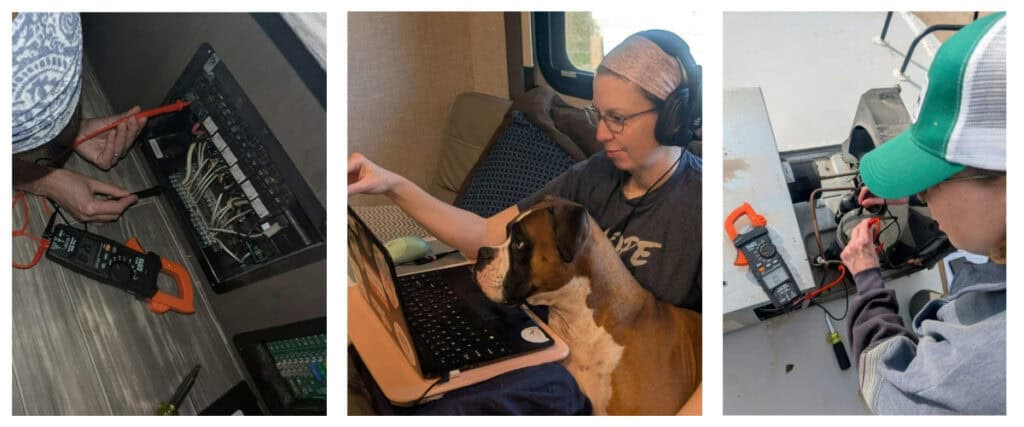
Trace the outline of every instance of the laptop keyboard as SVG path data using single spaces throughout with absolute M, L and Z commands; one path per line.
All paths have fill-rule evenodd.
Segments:
M 474 314 L 462 299 L 442 280 L 440 272 L 434 271 L 399 278 L 398 291 L 405 307 L 404 312 L 411 332 L 425 347 L 426 355 L 446 371 L 460 369 L 506 356 L 508 352 L 504 345 L 493 332 L 473 321 Z

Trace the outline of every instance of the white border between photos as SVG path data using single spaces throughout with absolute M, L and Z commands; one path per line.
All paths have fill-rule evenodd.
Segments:
M 704 112 L 706 149 L 704 153 L 703 225 L 704 247 L 709 256 L 703 258 L 703 283 L 710 288 L 704 294 L 705 321 L 703 327 L 704 417 L 694 418 L 644 418 L 641 422 L 665 425 L 714 425 L 766 422 L 760 419 L 722 416 L 722 328 L 719 319 L 722 297 L 715 284 L 722 281 L 722 266 L 717 256 L 722 241 L 721 151 L 714 148 L 722 135 L 721 12 L 746 10 L 833 11 L 860 10 L 965 10 L 968 6 L 984 10 L 1009 10 L 1010 20 L 1023 10 L 1012 1 L 976 1 L 968 3 L 942 0 L 924 1 L 850 1 L 831 3 L 816 1 L 721 1 L 717 2 L 595 1 L 584 3 L 564 1 L 510 1 L 481 4 L 471 1 L 405 1 L 384 3 L 379 1 L 239 1 L 214 3 L 209 1 L 185 0 L 158 3 L 84 0 L 79 2 L 5 0 L 4 13 L 16 10 L 65 10 L 70 7 L 93 11 L 328 11 L 328 64 L 334 64 L 328 79 L 327 161 L 328 167 L 327 207 L 329 218 L 344 214 L 346 173 L 339 168 L 347 158 L 347 10 L 573 10 L 647 7 L 658 13 L 671 13 L 672 8 L 701 10 L 714 17 L 707 25 L 712 54 L 701 60 L 705 70 Z M 329 364 L 334 374 L 329 377 L 329 417 L 301 418 L 303 424 L 334 425 L 353 423 L 363 425 L 406 422 L 431 425 L 484 422 L 496 425 L 512 425 L 524 422 L 518 418 L 421 418 L 402 422 L 395 418 L 343 417 L 347 412 L 347 345 L 346 281 L 347 246 L 341 221 L 334 220 L 328 230 L 328 260 L 328 287 Z M 0 296 L 4 308 L 0 314 L 0 414 L 11 414 L 11 313 L 7 311 L 12 297 L 10 280 L 3 280 Z M 1019 401 L 1019 368 L 1009 363 L 1007 392 L 1009 417 L 985 418 L 986 423 L 1009 424 L 1019 411 L 1012 403 Z M 769 422 L 811 424 L 859 425 L 864 419 L 849 417 L 775 417 Z M 89 417 L 72 420 L 85 425 L 134 424 L 141 421 L 132 417 L 102 418 Z M 1019 71 L 1021 44 L 1017 31 L 1010 31 L 1009 69 Z M 1020 117 L 1020 84 L 1010 83 L 1009 114 L 1011 118 Z M 10 90 L 3 89 L 0 100 L 2 123 L 10 129 Z M 1021 232 L 1019 224 L 1009 221 L 1010 257 L 1015 259 Z M 5 82 L 10 82 L 10 43 L 0 43 L 3 56 L 1 72 Z M 206 425 L 223 422 L 253 424 L 282 422 L 278 419 L 265 418 L 257 420 L 188 420 Z M 611 425 L 638 421 L 604 417 L 582 421 L 594 425 Z M 1008 164 L 1016 165 L 1021 158 L 1021 147 L 1010 143 Z M 950 425 L 965 422 L 962 418 L 928 418 L 928 424 Z M 549 417 L 525 421 L 530 423 L 561 424 L 579 421 Z M 1022 195 L 1019 173 L 1009 173 L 1010 188 Z M 1012 338 L 1008 343 L 1008 361 L 1021 354 L 1019 346 Z M 903 418 L 885 417 L 869 421 L 882 424 L 914 422 Z M 1008 315 L 1008 333 L 1020 332 L 1018 316 Z M 51 418 L 19 418 L 12 420 L 16 423 L 51 423 Z M 1008 283 L 1020 283 L 1018 268 L 1009 268 Z M 1011 124 L 1007 141 L 1016 141 L 1022 132 Z M 0 259 L 11 258 L 11 245 L 0 245 Z M 1020 202 L 1010 197 L 1007 210 L 1020 213 Z M 1019 292 L 1010 292 L 1009 307 L 1019 307 Z M 4 171 L 11 171 L 10 159 L 1 155 Z M 11 225 L 11 215 L 4 210 L 1 224 Z M 5 19 L 0 28 L 10 35 L 10 22 Z M 4 185 L 9 186 L 10 172 L 3 172 Z M 147 419 L 142 422 L 163 423 L 176 422 Z

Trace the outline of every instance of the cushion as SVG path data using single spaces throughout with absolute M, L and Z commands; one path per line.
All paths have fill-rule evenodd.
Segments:
M 527 119 L 522 111 L 512 111 L 511 121 L 476 165 L 473 172 L 465 184 L 463 192 L 456 202 L 456 206 L 486 217 L 494 215 L 536 191 L 573 165 L 577 159 L 573 158 L 545 133 Z
M 438 169 L 429 191 L 433 195 L 446 202 L 451 203 L 465 180 L 467 175 L 479 158 L 503 119 L 511 104 L 509 100 L 474 92 L 465 92 L 457 96 L 449 114 L 442 142 L 441 157 L 438 163 Z

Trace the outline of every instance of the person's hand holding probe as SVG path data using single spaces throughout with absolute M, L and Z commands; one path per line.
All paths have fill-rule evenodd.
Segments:
M 48 197 L 57 202 L 63 210 L 82 222 L 106 222 L 115 221 L 122 213 L 126 209 L 138 200 L 137 196 L 117 186 L 90 178 L 65 169 L 55 169 L 44 178 L 37 181 L 30 190 L 30 192 Z
M 81 143 L 74 147 L 74 151 L 82 157 L 102 170 L 108 170 L 115 165 L 127 152 L 147 121 L 146 117 L 133 117 L 142 110 L 139 106 L 135 106 L 126 112 L 118 115 L 83 120 L 77 136 L 76 141 L 91 134 L 116 121 L 127 118 L 124 122 L 110 130 Z
M 850 274 L 853 276 L 863 271 L 879 267 L 879 260 L 874 240 L 874 234 L 871 228 L 871 218 L 863 220 L 851 230 L 849 240 L 840 256 L 842 261 L 846 266 Z

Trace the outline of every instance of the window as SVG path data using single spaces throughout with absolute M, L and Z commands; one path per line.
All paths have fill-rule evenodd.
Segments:
M 660 14 L 650 11 L 640 12 L 605 11 L 601 12 L 533 12 L 534 41 L 538 67 L 548 84 L 561 93 L 585 99 L 591 99 L 594 72 L 606 53 L 635 32 L 651 29 L 663 29 L 671 31 L 683 38 L 689 45 L 692 53 L 698 64 L 702 63 L 702 48 L 704 44 L 702 15 L 696 12 Z

